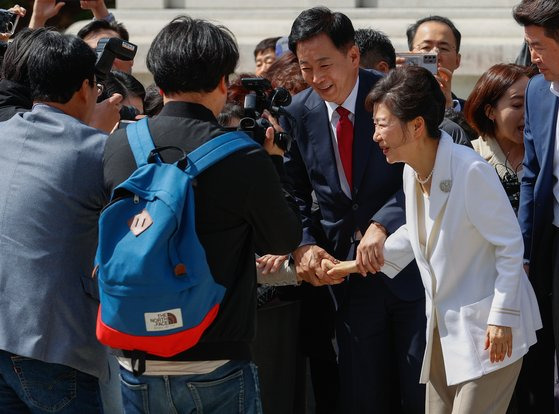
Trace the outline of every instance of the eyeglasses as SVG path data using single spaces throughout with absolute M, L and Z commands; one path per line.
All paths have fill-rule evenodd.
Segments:
M 452 46 L 445 44 L 439 45 L 421 44 L 416 46 L 413 50 L 414 52 L 429 53 L 434 53 L 447 54 L 452 52 L 457 49 L 456 48 Z
M 105 89 L 103 84 L 99 83 L 96 84 L 97 90 L 97 96 L 103 95 L 101 94 L 104 92 L 104 88 Z

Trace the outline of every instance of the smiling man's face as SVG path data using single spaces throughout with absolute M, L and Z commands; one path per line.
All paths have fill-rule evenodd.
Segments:
M 359 64 L 359 51 L 356 44 L 341 50 L 337 49 L 329 37 L 325 34 L 320 34 L 307 40 L 298 42 L 297 45 L 297 55 L 303 78 L 319 95 L 323 100 L 341 105 L 346 99 L 352 91 L 358 76 Z

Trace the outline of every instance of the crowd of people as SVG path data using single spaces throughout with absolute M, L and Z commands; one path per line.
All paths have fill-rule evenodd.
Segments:
M 263 39 L 254 49 L 255 73 L 235 74 L 240 54 L 233 34 L 226 27 L 186 16 L 176 17 L 157 34 L 146 56 L 154 83 L 146 87 L 134 77 L 129 33 L 100 0 L 80 1 L 81 7 L 92 11 L 94 17 L 74 37 L 44 26 L 65 4 L 54 0 L 35 0 L 29 27 L 14 34 L 0 34 L 4 44 L 0 75 L 0 319 L 0 413 L 191 413 L 306 413 L 305 397 L 313 400 L 315 413 L 555 413 L 557 368 L 555 338 L 559 338 L 559 135 L 559 4 L 554 0 L 522 0 L 512 10 L 513 19 L 525 29 L 524 52 L 515 63 L 502 62 L 486 69 L 465 100 L 452 93 L 453 74 L 460 66 L 461 33 L 451 20 L 443 16 L 427 16 L 411 23 L 406 31 L 409 53 L 437 55 L 435 73 L 398 56 L 388 37 L 377 29 L 355 29 L 348 16 L 321 6 L 301 11 L 287 35 Z M 261 145 L 243 147 L 200 173 L 193 181 L 195 231 L 213 280 L 224 292 L 216 316 L 192 343 L 171 356 L 126 346 L 104 346 L 97 246 L 101 235 L 99 220 L 122 195 L 121 186 L 141 164 L 136 155 L 135 128 L 144 125 L 163 163 L 177 164 L 236 130 L 244 131 Z M 294 338 L 296 353 L 283 352 L 262 336 L 262 309 L 275 302 L 290 304 L 278 310 L 275 328 Z M 112 67 L 102 70 L 98 61 L 112 38 L 129 52 L 112 56 Z M 278 349 L 276 364 L 255 364 L 253 339 L 263 348 Z M 127 223 L 137 240 L 155 229 L 159 216 L 144 214 L 140 230 Z M 299 374 L 293 383 L 275 385 L 272 367 Z M 175 266 L 173 278 L 189 274 L 191 262 Z M 164 312 L 166 323 L 181 324 L 171 309 Z M 9 12 L 23 17 L 28 12 L 17 4 Z M 140 301 L 148 304 L 155 299 L 147 291 Z M 308 367 L 311 386 L 303 378 Z M 274 393 L 283 404 L 272 403 Z

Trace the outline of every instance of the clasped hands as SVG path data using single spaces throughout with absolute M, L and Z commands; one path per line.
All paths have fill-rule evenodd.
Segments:
M 383 226 L 377 223 L 372 223 L 363 236 L 357 248 L 356 259 L 349 261 L 339 261 L 328 253 L 322 248 L 316 245 L 303 245 L 293 252 L 293 256 L 298 277 L 315 286 L 330 285 L 342 283 L 345 277 L 352 273 L 359 273 L 364 276 L 370 273 L 375 273 L 380 271 L 384 263 L 383 249 L 387 234 Z

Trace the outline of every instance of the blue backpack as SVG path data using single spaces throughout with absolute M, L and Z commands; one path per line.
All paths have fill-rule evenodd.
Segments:
M 95 262 L 99 283 L 100 305 L 98 313 L 96 333 L 99 342 L 114 348 L 166 357 L 172 356 L 194 346 L 217 315 L 225 288 L 214 281 L 207 263 L 205 252 L 197 236 L 195 226 L 195 207 L 192 181 L 198 174 L 233 152 L 258 145 L 244 133 L 231 132 L 212 139 L 187 155 L 178 147 L 155 147 L 145 118 L 127 127 L 128 141 L 138 167 L 131 176 L 114 190 L 111 201 L 101 214 L 99 222 L 99 241 Z M 174 164 L 163 163 L 158 154 L 165 150 L 179 150 L 184 155 Z

